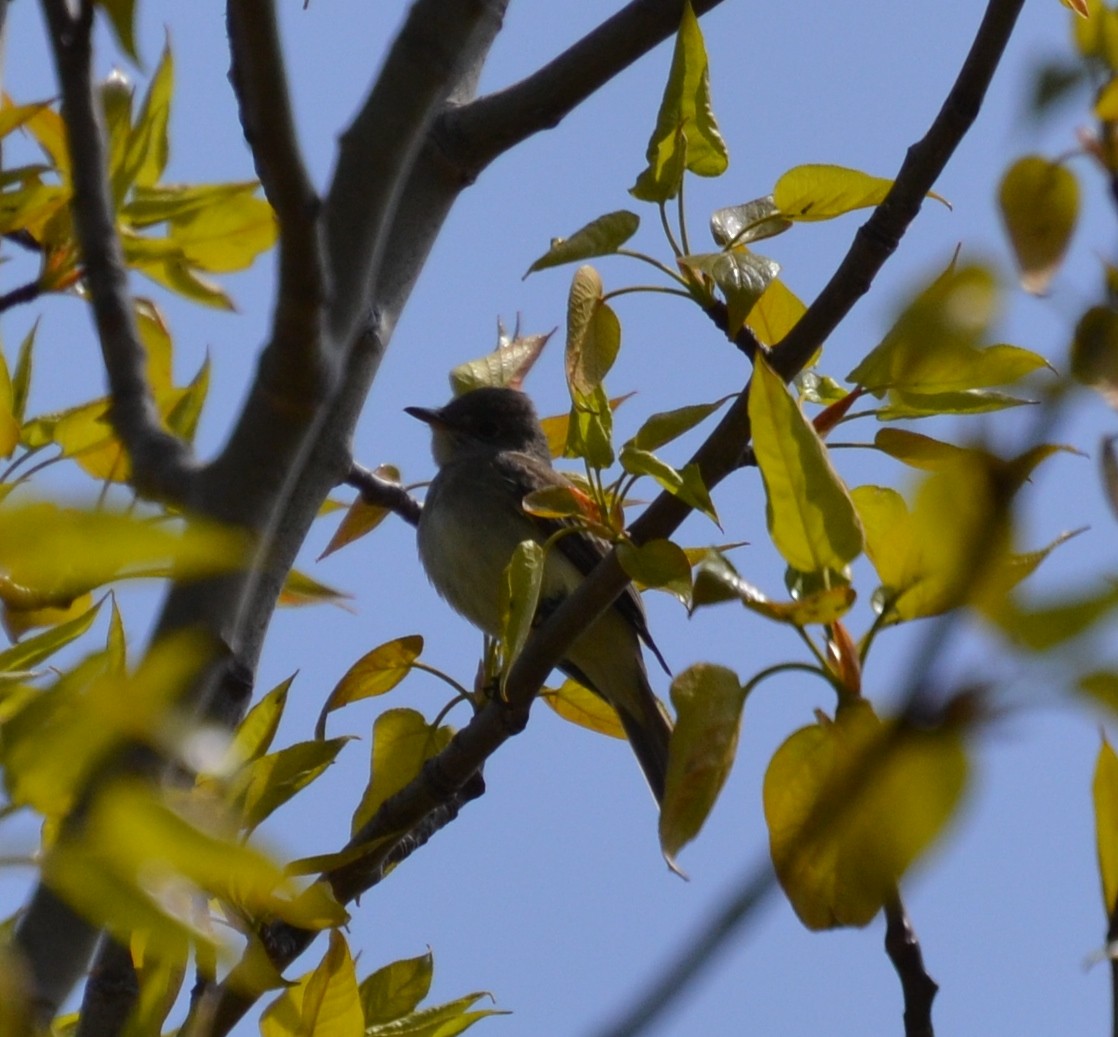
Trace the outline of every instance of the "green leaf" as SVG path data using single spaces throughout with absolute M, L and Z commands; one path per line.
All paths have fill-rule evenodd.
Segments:
M 453 732 L 447 725 L 435 729 L 418 711 L 398 708 L 384 711 L 374 723 L 371 767 L 372 775 L 371 780 L 352 819 L 351 835 L 357 834 L 375 814 L 383 803 L 417 777 L 424 763 L 443 749 L 449 742 Z
M 831 466 L 824 444 L 782 382 L 762 357 L 757 358 L 750 390 L 749 411 L 752 424 L 754 450 L 766 491 L 768 528 L 774 544 L 791 567 L 804 572 L 841 570 L 861 552 L 863 545 L 862 528 L 848 491 Z
M 1110 585 L 1094 590 L 1085 590 L 1074 595 L 1037 604 L 1023 605 L 1009 598 L 1001 598 L 986 610 L 987 616 L 996 622 L 1003 632 L 1016 643 L 1034 651 L 1046 651 L 1084 634 L 1102 619 L 1118 608 L 1118 585 Z M 1033 564 L 1026 572 L 1012 572 L 1012 576 L 1022 579 L 1037 567 Z
M 485 356 L 455 367 L 450 374 L 451 391 L 456 396 L 480 387 L 519 387 L 523 380 L 534 364 L 553 333 L 524 336 L 516 333 L 511 339 L 499 324 L 498 348 Z
M 640 546 L 624 541 L 617 544 L 617 558 L 626 574 L 643 587 L 665 590 L 686 605 L 690 604 L 692 587 L 690 562 L 682 548 L 667 539 L 656 539 Z
M 36 336 L 39 325 L 39 318 L 37 318 L 21 343 L 16 368 L 12 380 L 12 412 L 17 421 L 23 423 L 33 367 L 33 354 Z
M 1076 225 L 1079 211 L 1079 186 L 1075 175 L 1063 164 L 1050 161 L 1037 154 L 1020 158 L 1008 168 L 1000 184 L 998 196 L 1000 210 L 1021 274 L 1021 287 L 1033 294 L 1043 294 L 1062 262 Z
M 810 164 L 793 167 L 778 179 L 773 192 L 776 209 L 790 221 L 815 221 L 831 219 L 861 208 L 877 206 L 882 202 L 892 186 L 892 180 L 872 176 L 854 169 L 828 164 Z M 947 204 L 940 196 L 930 192 L 929 196 Z
M 1111 406 L 1118 406 L 1118 312 L 1107 306 L 1094 306 L 1087 309 L 1077 322 L 1071 347 L 1071 372 L 1077 380 L 1096 389 Z
M 400 1019 L 387 1024 L 368 1027 L 365 1031 L 365 1037 L 455 1037 L 471 1027 L 476 1022 L 489 1016 L 509 1014 L 502 1011 L 490 1009 L 471 1011 L 467 1010 L 482 997 L 488 995 L 478 992 L 441 1005 L 418 1010 Z
M 801 921 L 812 930 L 866 925 L 895 893 L 897 882 L 915 859 L 934 841 L 957 807 L 967 781 L 968 764 L 959 731 L 954 728 L 919 729 L 896 722 L 882 724 L 863 700 L 840 708 L 834 722 L 822 717 L 819 723 L 799 729 L 784 742 L 771 759 L 764 780 L 764 807 L 773 861 L 780 883 Z
M 174 219 L 170 225 L 170 241 L 179 248 L 188 265 L 210 273 L 230 273 L 248 268 L 261 253 L 270 249 L 277 239 L 277 223 L 270 205 L 263 199 L 247 193 L 232 194 L 213 204 Z
M 504 572 L 500 602 L 502 658 L 506 675 L 532 632 L 544 575 L 546 555 L 544 546 L 533 540 L 527 540 L 518 544 Z
M 728 776 L 736 754 L 745 692 L 736 675 L 726 668 L 701 662 L 680 674 L 672 681 L 671 698 L 678 715 L 671 738 L 664 796 L 659 823 L 659 834 L 662 852 L 673 869 L 675 858 L 682 847 L 695 838 L 706 820 Z
M 778 235 L 791 227 L 792 222 L 783 217 L 771 195 L 739 205 L 716 210 L 711 217 L 710 224 L 712 236 L 717 244 L 724 249 L 731 248 Z
M 176 255 L 174 258 L 150 260 L 131 260 L 129 266 L 162 287 L 191 301 L 218 309 L 231 311 L 235 309 L 232 300 L 218 285 L 194 272 L 184 260 Z
M 135 185 L 130 197 L 121 210 L 121 215 L 133 228 L 143 228 L 162 223 L 181 221 L 212 206 L 221 206 L 238 197 L 254 195 L 260 182 L 253 180 L 211 184 L 161 184 Z
M 959 463 L 970 454 L 969 449 L 945 442 L 905 429 L 879 429 L 874 438 L 874 446 L 890 456 L 912 467 L 930 471 L 937 471 Z
M 276 734 L 286 706 L 288 693 L 294 678 L 294 674 L 273 688 L 252 707 L 237 727 L 231 747 L 231 758 L 238 763 L 248 762 L 257 759 L 268 751 Z
M 728 308 L 728 334 L 733 335 L 742 327 L 751 311 L 780 271 L 779 263 L 739 246 L 728 251 L 681 256 L 678 260 L 679 265 L 707 275 L 719 286 L 726 300 Z
M 161 404 L 166 399 L 175 399 L 174 403 L 166 409 L 166 423 L 169 430 L 188 443 L 193 441 L 202 409 L 209 392 L 211 364 L 208 355 L 191 382 L 183 389 L 157 395 Z
M 1095 814 L 1097 856 L 1105 913 L 1108 918 L 1112 917 L 1118 904 L 1118 757 L 1104 737 L 1097 757 L 1092 789 Z
M 658 114 L 656 127 L 650 139 L 646 155 L 648 165 L 629 192 L 640 200 L 661 203 L 677 196 L 685 169 L 702 176 L 720 176 L 728 166 L 727 150 L 716 124 L 711 106 L 708 61 L 702 34 L 690 3 L 685 2 L 674 49 L 671 68 Z
M 0 674 L 29 670 L 75 640 L 88 630 L 98 614 L 104 597 L 81 615 L 67 622 L 49 629 L 42 633 L 18 643 L 0 653 Z
M 230 797 L 240 814 L 241 825 L 245 831 L 250 832 L 282 805 L 324 773 L 350 738 L 340 737 L 326 740 L 318 739 L 296 743 L 252 760 L 233 779 Z
M 288 574 L 277 603 L 282 607 L 301 607 L 320 604 L 333 604 L 344 608 L 344 603 L 353 596 L 349 593 L 337 590 L 314 579 L 300 570 L 292 569 Z
M 653 478 L 659 485 L 690 506 L 700 511 L 717 524 L 719 520 L 708 491 L 695 464 L 689 464 L 679 471 L 649 451 L 626 445 L 621 452 L 619 460 L 626 471 L 634 475 L 647 475 Z
M 135 0 L 96 0 L 96 4 L 104 11 L 109 20 L 120 47 L 138 65 L 140 60 L 136 49 L 135 36 Z
M 674 440 L 699 424 L 735 394 L 730 394 L 711 403 L 686 406 L 669 411 L 654 414 L 646 420 L 633 438 L 626 444 L 645 451 L 653 451 Z
M 367 653 L 350 667 L 334 688 L 320 712 L 315 731 L 318 738 L 324 737 L 326 718 L 328 714 L 356 701 L 385 694 L 411 673 L 412 665 L 422 652 L 424 643 L 421 635 L 407 635 L 382 644 Z
M 626 210 L 619 210 L 602 215 L 578 230 L 568 238 L 556 238 L 552 240 L 549 250 L 531 264 L 524 276 L 543 269 L 595 257 L 613 254 L 633 236 L 639 227 L 639 215 Z
M 157 183 L 166 167 L 169 155 L 168 128 L 173 87 L 174 65 L 169 43 L 164 49 L 130 133 L 124 166 L 123 182 L 149 188 Z
M 354 964 L 342 932 L 334 930 L 326 953 L 317 967 L 290 986 L 264 1010 L 259 1023 L 261 1037 L 353 1037 L 366 1031 Z
M 575 273 L 568 298 L 565 362 L 567 382 L 573 399 L 577 401 L 592 394 L 599 388 L 615 360 L 620 347 L 620 324 L 612 309 L 602 299 L 603 286 L 600 276 L 592 266 L 582 266 Z
M 563 452 L 566 457 L 584 458 L 592 467 L 603 469 L 610 467 L 614 459 L 612 440 L 612 414 L 614 403 L 607 396 L 603 386 L 599 385 L 592 393 L 574 398 L 568 419 L 566 441 Z
M 429 992 L 433 974 L 433 956 L 429 950 L 425 955 L 396 961 L 382 967 L 362 981 L 359 987 L 365 1025 L 369 1026 L 388 1023 L 407 1015 L 416 1009 Z
M 996 391 L 974 389 L 957 392 L 934 393 L 910 392 L 895 389 L 890 391 L 890 403 L 877 412 L 877 419 L 883 422 L 953 414 L 958 415 L 969 415 L 987 413 L 1015 407 L 1029 405 L 1032 401 Z

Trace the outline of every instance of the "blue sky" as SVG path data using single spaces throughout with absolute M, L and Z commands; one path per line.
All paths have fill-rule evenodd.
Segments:
M 834 704 L 826 687 L 789 678 L 764 685 L 747 705 L 739 760 L 707 829 L 681 857 L 691 881 L 670 875 L 657 852 L 655 810 L 626 747 L 568 726 L 543 709 L 487 766 L 488 794 L 361 903 L 349 930 L 363 974 L 390 960 L 434 949 L 436 1000 L 486 988 L 513 1014 L 474 1032 L 592 1035 L 626 1003 L 767 851 L 759 788 L 767 759 L 788 734 Z M 1109 1014 L 1106 969 L 1082 966 L 1105 932 L 1095 868 L 1090 783 L 1101 718 L 1069 706 L 1057 669 L 998 659 L 995 639 L 969 632 L 942 666 L 946 678 L 999 677 L 1008 714 L 974 740 L 972 790 L 951 831 L 905 883 L 905 896 L 940 993 L 935 1017 L 941 1033 L 1098 1032 Z M 411 481 L 431 476 L 426 431 L 401 408 L 444 402 L 449 368 L 492 348 L 498 316 L 537 332 L 563 325 L 569 270 L 520 276 L 553 236 L 566 235 L 602 211 L 635 207 L 645 220 L 637 244 L 659 251 L 655 214 L 626 195 L 643 161 L 671 51 L 661 46 L 562 123 L 498 162 L 459 200 L 406 311 L 363 416 L 354 450 L 363 464 L 397 463 Z M 765 195 L 783 170 L 803 162 L 836 162 L 888 177 L 934 116 L 970 43 L 981 9 L 966 0 L 911 6 L 892 2 L 752 4 L 729 0 L 702 22 L 710 56 L 714 107 L 732 159 L 724 178 L 687 184 L 693 237 L 701 239 L 710 210 Z M 654 1033 L 899 1033 L 900 992 L 881 945 L 881 920 L 862 930 L 810 935 L 777 895 Z M 946 263 L 955 248 L 1011 269 L 993 203 L 998 176 L 1020 152 L 1069 150 L 1082 107 L 1037 126 L 1025 116 L 1030 72 L 1040 58 L 1067 51 L 1068 15 L 1056 0 L 1030 2 L 980 120 L 937 186 L 954 209 L 929 204 L 874 288 L 828 344 L 821 369 L 841 377 L 878 341 L 907 292 Z M 434 596 L 416 561 L 413 533 L 399 521 L 318 565 L 333 521 L 318 524 L 300 564 L 317 578 L 353 593 L 352 612 L 326 607 L 278 614 L 258 679 L 262 691 L 299 669 L 281 739 L 308 738 L 321 701 L 353 661 L 378 642 L 417 631 L 427 638 L 426 660 L 469 682 L 481 638 Z M 337 137 L 365 93 L 404 4 L 286 0 L 283 21 L 302 142 L 316 180 L 327 183 Z M 217 181 L 252 176 L 229 88 L 220 5 L 144 1 L 140 14 L 140 52 L 152 68 L 168 31 L 175 54 L 177 89 L 168 180 Z M 622 438 L 654 411 L 720 397 L 745 383 L 743 361 L 696 310 L 674 299 L 630 295 L 616 302 L 623 326 L 622 355 L 608 382 L 612 394 L 639 390 L 617 417 Z M 209 352 L 215 384 L 198 439 L 203 456 L 223 442 L 270 319 L 272 259 L 227 282 L 241 312 L 232 317 L 166 301 L 184 379 Z M 263 835 L 281 856 L 326 852 L 342 844 L 367 774 L 370 724 L 379 706 L 411 705 L 433 716 L 446 700 L 442 684 L 417 674 L 389 697 L 331 718 L 331 732 L 362 735 L 308 795 L 275 817 Z M 1038 584 L 1055 588 L 1083 574 L 1113 571 L 1114 536 L 1091 459 L 1052 460 L 1033 485 L 1023 526 L 1028 547 L 1089 522 L 1092 530 L 1056 553 Z M 1063 363 L 1071 319 L 1098 293 L 1098 261 L 1115 237 L 1099 177 L 1078 161 L 1088 203 L 1069 265 L 1044 301 L 1011 293 L 1000 336 Z M 688 618 L 676 603 L 650 596 L 651 628 L 675 671 L 706 658 L 748 675 L 801 652 L 793 636 L 728 605 Z M 87 399 L 99 381 L 95 342 L 82 304 L 65 300 L 46 305 L 32 413 Z M 482 85 L 485 90 L 516 80 L 595 24 L 603 5 L 575 0 L 564 5 L 513 4 Z M 808 301 L 826 281 L 858 225 L 857 215 L 765 242 L 791 287 Z M 757 473 L 743 472 L 715 495 L 728 538 L 752 541 L 737 560 L 752 581 L 778 593 L 782 569 L 764 543 L 764 505 Z M 36 4 L 13 4 L 4 86 L 19 101 L 54 94 Z M 903 688 L 917 629 L 883 636 L 866 675 L 866 693 L 884 709 Z M 1091 452 L 1113 416 L 1085 397 L 1057 438 Z M 545 414 L 565 409 L 558 341 L 526 384 Z M 843 451 L 836 463 L 849 483 L 912 481 L 870 452 Z M 645 277 L 642 269 L 615 259 L 598 265 L 609 289 Z M 5 314 L 2 339 L 10 357 L 34 313 Z M 680 535 L 686 545 L 725 539 L 707 520 L 692 519 Z M 128 594 L 130 628 L 141 638 L 151 594 Z M 0 914 L 17 904 L 21 882 L 0 882 Z M 101 72 L 119 62 L 102 38 Z M 875 429 L 863 422 L 849 438 L 870 439 Z M 873 589 L 863 562 L 859 586 Z

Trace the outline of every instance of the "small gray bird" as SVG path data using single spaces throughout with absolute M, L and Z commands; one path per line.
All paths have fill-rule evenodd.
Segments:
M 527 514 L 521 506 L 525 495 L 544 487 L 570 484 L 551 464 L 550 450 L 530 399 L 520 391 L 504 388 L 481 388 L 465 393 L 438 410 L 409 406 L 405 411 L 432 427 L 432 452 L 439 469 L 429 488 L 418 527 L 419 554 L 431 582 L 450 605 L 488 635 L 500 634 L 500 589 L 505 568 L 518 544 L 531 538 L 542 544 L 563 524 Z M 639 642 L 645 642 L 664 666 L 663 658 L 652 641 L 638 595 L 630 585 L 607 612 L 579 637 L 559 665 L 566 674 L 607 700 L 616 709 L 640 765 L 658 802 L 663 800 L 671 720 L 649 685 Z M 582 530 L 559 538 L 548 551 L 540 597 L 540 610 L 551 609 L 569 595 L 609 550 L 607 542 Z

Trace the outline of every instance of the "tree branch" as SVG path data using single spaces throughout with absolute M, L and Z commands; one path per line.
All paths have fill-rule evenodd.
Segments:
M 634 0 L 539 70 L 515 84 L 445 112 L 437 130 L 446 150 L 475 176 L 492 160 L 538 131 L 555 127 L 571 111 L 648 51 L 674 34 L 679 27 L 683 6 L 681 0 Z M 723 0 L 695 0 L 692 5 L 697 16 L 715 8 Z
M 383 508 L 393 512 L 413 527 L 417 526 L 422 507 L 400 484 L 382 478 L 359 464 L 354 462 L 345 483 L 359 490 L 365 503 Z
M 61 91 L 63 118 L 66 126 L 73 192 L 71 209 L 112 398 L 110 419 L 132 463 L 132 483 L 140 493 L 181 503 L 187 499 L 192 469 L 186 444 L 163 428 L 146 376 L 147 355 L 137 331 L 121 244 L 117 235 L 108 177 L 102 119 L 91 73 L 91 34 L 94 4 L 85 1 L 75 15 L 66 0 L 42 0 Z
M 230 78 L 238 101 L 243 132 L 252 152 L 257 174 L 279 222 L 279 281 L 271 334 L 268 377 L 274 391 L 286 397 L 302 400 L 320 398 L 332 378 L 323 353 L 323 321 L 326 292 L 319 198 L 304 165 L 295 130 L 273 0 L 230 0 L 226 10 L 231 57 Z
M 884 944 L 887 953 L 900 979 L 904 998 L 904 1037 L 933 1037 L 934 1033 L 931 1014 L 933 1000 L 939 987 L 925 969 L 920 945 L 898 891 L 894 891 L 894 895 L 885 905 L 886 930 Z

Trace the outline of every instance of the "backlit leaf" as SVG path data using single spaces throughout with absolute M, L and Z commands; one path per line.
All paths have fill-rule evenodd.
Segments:
M 271 207 L 264 199 L 246 193 L 230 196 L 215 204 L 174 220 L 170 228 L 170 241 L 179 248 L 188 265 L 212 273 L 227 273 L 247 269 L 260 254 L 273 246 L 277 237 L 277 223 Z
M 502 325 L 499 329 L 498 349 L 482 357 L 457 366 L 449 373 L 452 392 L 456 396 L 480 387 L 504 387 L 519 388 L 554 332 L 524 336 L 518 334 L 509 338 Z
M 558 689 L 544 689 L 538 696 L 562 718 L 577 725 L 607 736 L 624 740 L 626 736 L 616 710 L 600 696 L 571 679 L 567 679 Z
M 746 317 L 745 324 L 762 344 L 770 347 L 783 340 L 796 324 L 806 310 L 806 306 L 786 285 L 780 278 L 773 278 Z
M 324 737 L 326 715 L 348 704 L 388 692 L 403 680 L 411 671 L 412 665 L 422 652 L 424 643 L 421 635 L 408 635 L 391 640 L 373 649 L 352 665 L 334 688 L 322 709 L 316 727 L 316 737 Z
M 139 62 L 139 57 L 136 49 L 135 36 L 135 0 L 96 0 L 98 6 L 106 13 L 113 28 L 114 33 L 120 46 L 133 61 Z
M 1092 789 L 1095 814 L 1097 856 L 1105 911 L 1108 917 L 1112 916 L 1118 906 L 1118 756 L 1103 737 L 1096 763 Z
M 328 586 L 314 579 L 302 571 L 293 569 L 288 574 L 277 603 L 282 607 L 299 607 L 318 604 L 333 604 L 345 608 L 345 603 L 353 595 Z
M 725 403 L 732 396 L 725 396 L 713 403 L 692 405 L 654 414 L 645 421 L 630 442 L 636 448 L 647 451 L 654 451 L 677 438 L 696 426 Z
M 429 950 L 425 955 L 393 962 L 377 970 L 360 983 L 359 989 L 366 1026 L 387 1023 L 407 1015 L 416 1009 L 429 992 L 433 974 L 433 957 Z
M 824 164 L 807 164 L 790 169 L 779 178 L 773 190 L 773 199 L 779 212 L 792 221 L 814 221 L 831 219 L 860 208 L 876 206 L 882 202 L 892 186 L 892 180 L 872 176 L 850 168 Z M 931 193 L 929 197 L 944 201 L 940 196 Z
M 290 986 L 264 1010 L 260 1020 L 260 1037 L 353 1037 L 366 1031 L 356 976 L 355 966 L 344 937 L 340 931 L 334 930 L 326 953 L 317 967 Z
M 174 72 L 173 58 L 168 44 L 164 49 L 134 122 L 129 138 L 125 166 L 127 170 L 126 182 L 149 188 L 157 183 L 166 167 L 169 154 L 168 131 Z
M 659 825 L 661 849 L 670 864 L 683 846 L 695 838 L 709 814 L 728 776 L 736 754 L 745 692 L 735 674 L 726 668 L 701 662 L 680 674 L 672 681 L 671 698 L 678 715 L 671 738 L 664 796 Z
M 639 226 L 639 215 L 626 210 L 622 210 L 604 214 L 578 230 L 568 238 L 553 238 L 548 252 L 533 262 L 524 276 L 542 269 L 595 257 L 613 254 L 634 235 Z
M 656 539 L 640 546 L 624 541 L 617 544 L 617 558 L 626 574 L 642 587 L 659 589 L 669 592 L 687 606 L 691 599 L 691 565 L 682 548 L 667 539 Z
M 545 551 L 542 545 L 532 539 L 519 543 L 505 569 L 500 602 L 502 655 L 506 674 L 532 632 L 544 575 Z
M 624 469 L 632 475 L 648 475 L 666 490 L 705 514 L 717 524 L 718 518 L 708 491 L 702 482 L 700 473 L 694 464 L 689 464 L 679 471 L 649 451 L 627 445 L 622 450 L 619 459 Z
M 728 306 L 728 334 L 733 335 L 740 329 L 754 306 L 780 271 L 779 263 L 739 246 L 728 251 L 681 256 L 678 260 L 679 266 L 708 275 L 721 290 Z
M 792 734 L 773 755 L 764 779 L 764 806 L 773 860 L 781 885 L 802 922 L 811 929 L 866 925 L 895 891 L 899 878 L 940 832 L 956 808 L 966 783 L 968 766 L 959 731 L 953 728 L 918 729 L 895 722 L 882 724 L 863 700 L 840 708 L 834 721 L 823 719 Z
M 1111 406 L 1118 406 L 1118 312 L 1106 306 L 1093 306 L 1086 310 L 1076 324 L 1071 349 L 1071 372 L 1077 380 L 1096 389 Z
M 874 438 L 874 446 L 890 456 L 912 467 L 932 471 L 941 470 L 945 467 L 957 464 L 969 453 L 968 448 L 941 441 L 906 429 L 890 429 L 879 429 Z
M 273 688 L 252 707 L 237 727 L 231 747 L 231 757 L 238 763 L 252 761 L 267 752 L 275 736 L 286 705 L 288 692 L 294 679 L 294 674 Z
M 350 738 L 340 737 L 332 739 L 318 739 L 295 743 L 274 752 L 260 756 L 248 763 L 233 779 L 231 799 L 239 813 L 240 823 L 245 831 L 251 831 L 283 804 L 325 772 Z
M 750 393 L 749 412 L 752 424 L 754 450 L 766 490 L 768 530 L 781 554 L 792 568 L 805 572 L 841 570 L 862 551 L 862 529 L 848 491 L 832 467 L 822 441 L 781 380 L 760 356 L 755 364 Z
M 568 298 L 566 351 L 565 356 L 566 375 L 572 398 L 577 400 L 595 393 L 615 361 L 620 345 L 620 323 L 611 308 L 602 301 L 603 286 L 600 276 L 592 266 L 582 266 L 575 273 Z
M 770 195 L 740 205 L 719 209 L 712 214 L 710 222 L 712 237 L 721 248 L 730 248 L 777 235 L 790 228 L 792 223 L 783 217 Z
M 728 158 L 725 144 L 717 127 L 711 106 L 708 60 L 700 27 L 689 2 L 684 4 L 668 79 L 657 117 L 657 123 L 647 149 L 647 167 L 639 176 L 630 193 L 641 200 L 662 203 L 678 194 L 684 169 L 701 176 L 719 176 L 727 168 Z
M 1077 178 L 1065 165 L 1050 161 L 1037 154 L 1018 159 L 1006 172 L 999 187 L 999 207 L 1021 274 L 1021 282 L 1026 291 L 1040 295 L 1046 290 L 1063 258 L 1076 225 L 1079 208 L 1079 190 Z

